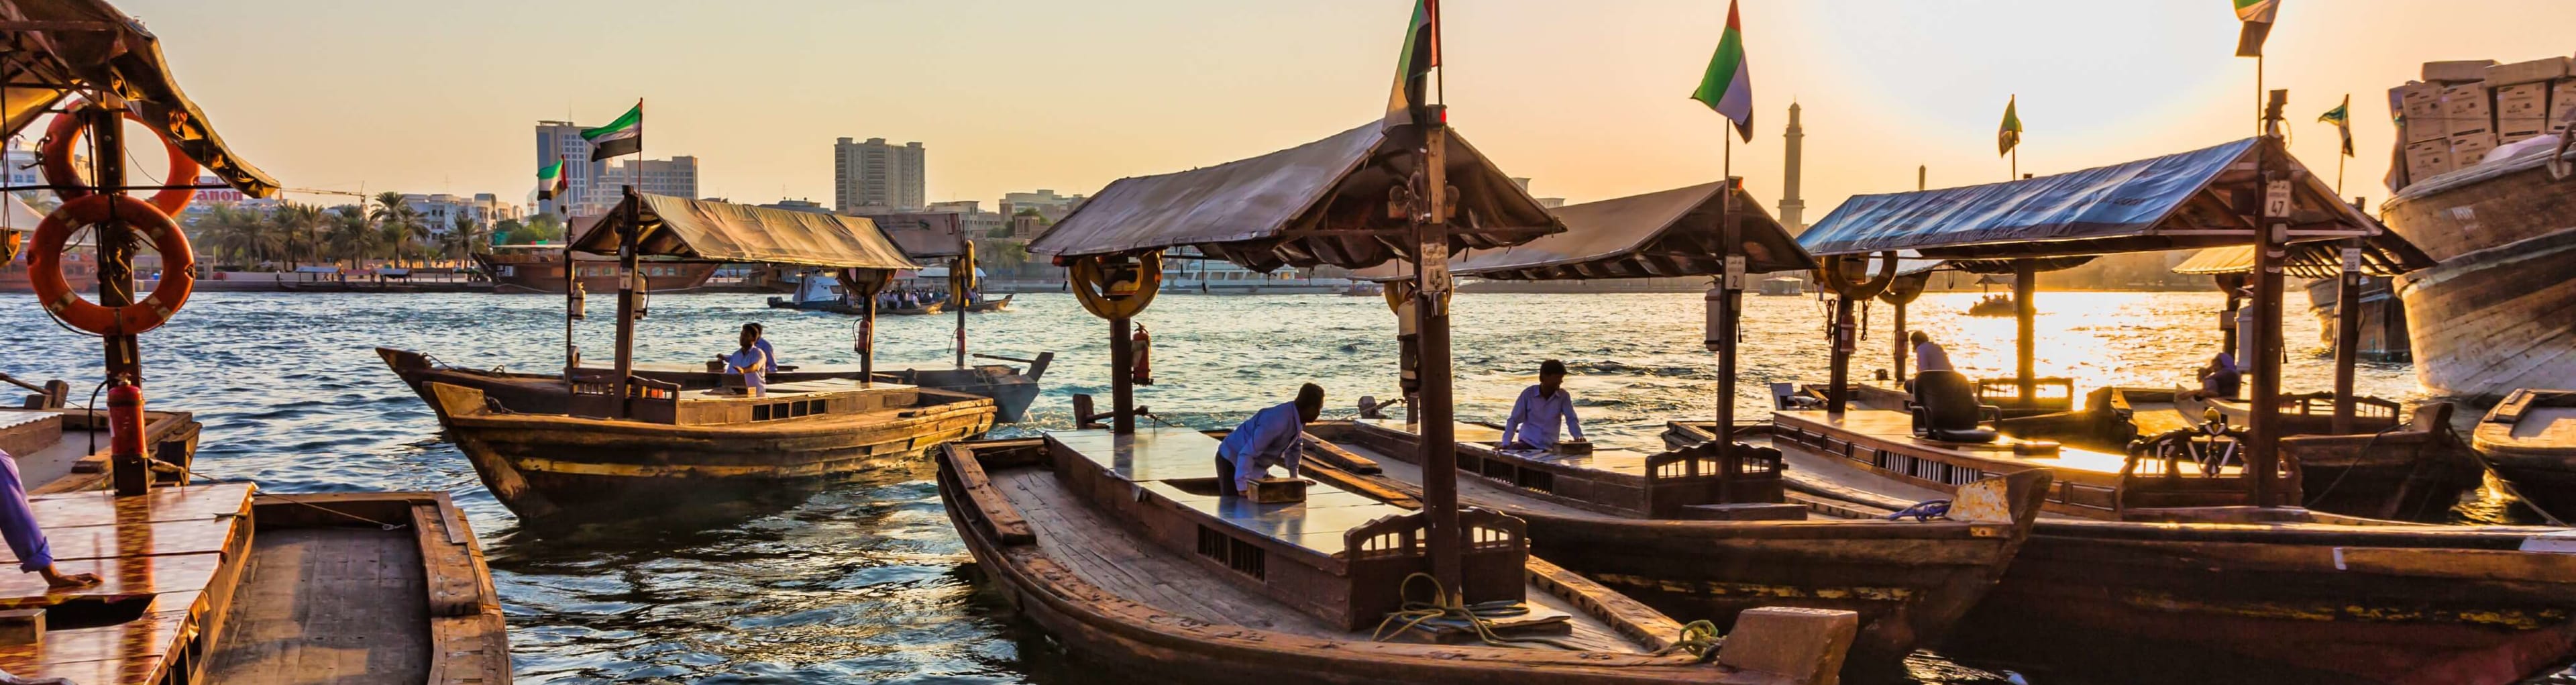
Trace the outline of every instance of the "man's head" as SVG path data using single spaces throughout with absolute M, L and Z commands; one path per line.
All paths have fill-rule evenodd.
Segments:
M 1553 359 L 1543 360 L 1540 366 L 1539 376 L 1540 386 L 1545 394 L 1553 394 L 1559 390 L 1567 373 L 1565 365 L 1559 360 Z
M 744 348 L 751 348 L 759 338 L 758 327 L 751 325 L 747 325 L 740 331 L 739 338 L 740 345 Z
M 1917 330 L 1912 332 L 1909 338 L 1912 343 L 1916 345 L 1920 345 L 1930 341 L 1930 336 L 1921 330 Z
M 1305 383 L 1300 389 L 1295 402 L 1302 421 L 1310 423 L 1318 420 L 1325 400 L 1323 388 L 1313 383 Z
M 743 328 L 756 338 L 765 335 L 765 330 L 760 323 L 746 323 Z

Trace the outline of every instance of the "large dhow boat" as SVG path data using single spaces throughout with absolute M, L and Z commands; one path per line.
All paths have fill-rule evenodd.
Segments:
M 2362 268 L 2402 272 L 2404 257 L 2371 247 L 2380 227 L 2339 199 L 2289 156 L 2277 133 L 2187 153 L 2003 184 L 1852 198 L 1800 238 L 1825 263 L 1821 277 L 1847 303 L 1886 283 L 1856 263 L 1873 254 L 1908 248 L 1939 259 L 2004 261 L 2025 275 L 2036 260 L 2141 250 L 2256 244 L 2254 356 L 2247 427 L 2221 421 L 2140 441 L 2125 451 L 2087 449 L 2080 422 L 1994 425 L 2003 408 L 1981 402 L 1956 371 L 1918 372 L 1906 412 L 1851 403 L 1845 383 L 1832 383 L 1822 407 L 1776 411 L 1770 438 L 1790 469 L 1788 487 L 1826 508 L 1877 514 L 1956 494 L 1961 483 L 2038 468 L 2053 473 L 2046 511 L 2003 580 L 1968 621 L 1980 647 L 2062 660 L 2067 655 L 2214 655 L 2343 681 L 2421 684 L 2508 683 L 2576 656 L 2576 534 L 2563 528 L 2417 525 L 2330 514 L 2298 506 L 2304 488 L 2322 487 L 2287 451 L 2280 390 L 2282 274 L 2294 264 L 2359 264 Z M 2032 369 L 2027 275 L 2022 276 L 2021 380 Z M 1843 319 L 1833 365 L 1841 382 L 1851 345 L 1849 319 Z M 2269 130 L 2276 132 L 2282 92 L 2274 91 Z
M 2025 538 L 2047 490 L 2048 473 L 2035 470 L 1971 485 L 1945 519 L 1861 520 L 1822 516 L 1784 498 L 1780 451 L 1737 441 L 1761 430 L 1734 422 L 1736 334 L 1748 274 L 1814 269 L 1816 262 L 1741 187 L 1737 179 L 1552 209 L 1568 230 L 1507 248 L 1471 252 L 1451 264 L 1456 275 L 1512 281 L 1710 276 L 1707 344 L 1719 357 L 1716 425 L 1732 430 L 1728 436 L 1672 450 L 1580 443 L 1543 450 L 1497 449 L 1502 433 L 1474 423 L 1457 425 L 1460 498 L 1471 505 L 1494 509 L 1526 521 L 1535 553 L 1672 615 L 1714 619 L 1722 626 L 1740 612 L 1763 604 L 1853 610 L 1863 621 L 1845 672 L 1861 680 L 1895 672 L 1915 649 L 1932 646 L 1995 585 Z M 1417 424 L 1362 421 L 1317 424 L 1318 459 L 1409 496 L 1421 490 Z M 1408 282 L 1383 265 L 1361 275 L 1387 279 L 1400 313 L 1410 301 Z
M 1428 107 L 1279 152 L 1192 171 L 1117 180 L 1031 244 L 1031 251 L 1066 264 L 1077 299 L 1110 324 L 1112 428 L 1050 432 L 1042 438 L 954 444 L 939 462 L 942 498 L 980 568 L 1004 596 L 1076 654 L 1138 671 L 1198 682 L 1294 681 L 1344 683 L 1833 682 L 1858 620 L 1851 612 L 1774 607 L 1747 611 L 1721 643 L 1707 624 L 1687 625 L 1530 554 L 1527 523 L 1506 513 L 1460 505 L 1451 426 L 1446 257 L 1455 251 L 1506 246 L 1563 228 Z M 1400 508 L 1336 478 L 1263 480 L 1248 497 L 1221 496 L 1213 463 L 1219 441 L 1192 429 L 1137 427 L 1130 323 L 1156 297 L 1165 250 L 1184 245 L 1253 270 L 1322 265 L 1359 269 L 1403 258 L 1428 277 L 1418 318 L 1425 483 L 1419 509 Z
M 634 270 L 646 254 L 686 261 L 790 264 L 843 270 L 847 282 L 882 284 L 892 270 L 918 268 L 863 218 L 805 213 L 629 192 L 617 207 L 569 245 L 574 251 L 617 255 L 627 274 L 618 296 L 614 363 L 607 368 L 581 366 L 569 337 L 579 298 L 567 298 L 567 372 L 559 375 L 505 374 L 447 366 L 417 352 L 379 348 L 380 355 L 429 405 L 495 496 L 523 518 L 633 513 L 635 506 L 661 506 L 676 500 L 722 498 L 825 482 L 917 458 L 942 443 L 982 434 L 994 422 L 994 402 L 986 397 L 876 380 L 871 326 L 862 326 L 860 372 L 856 377 L 803 380 L 780 377 L 756 394 L 717 367 L 640 374 L 632 353 L 636 324 L 643 314 Z
M 0 448 L 15 456 L 9 476 L 33 494 L 6 507 L 40 525 L 53 573 L 96 576 L 58 586 L 34 573 L 0 573 L 0 670 L 13 682 L 160 685 L 199 683 L 500 683 L 510 679 L 506 634 L 498 600 L 472 531 L 444 493 L 271 494 L 248 483 L 203 483 L 190 472 L 198 425 L 184 412 L 146 412 L 138 337 L 183 309 L 190 287 L 187 239 L 171 218 L 197 188 L 129 183 L 126 124 L 131 119 L 163 142 L 172 166 L 161 178 L 197 180 L 200 166 L 247 196 L 268 197 L 278 184 L 228 149 L 174 82 L 153 35 L 110 5 L 94 0 L 0 0 L 0 76 L 9 85 L 0 103 L 0 134 L 14 137 L 50 113 L 47 180 L 67 202 L 42 223 L 29 243 L 31 284 L 51 317 L 105 339 L 106 412 L 68 411 L 62 383 L 21 384 L 36 393 L 21 408 L 0 410 Z M 97 238 L 98 305 L 83 299 L 67 284 L 60 256 L 72 233 L 87 230 Z M 148 296 L 137 298 L 132 262 L 137 243 L 148 240 L 163 254 L 169 275 Z M 91 145 L 85 179 L 71 151 L 84 136 Z M 21 566 L 20 542 L 15 530 L 0 565 Z M 0 263 L 21 246 L 16 233 L 0 234 Z M 155 190 L 150 201 L 125 193 Z

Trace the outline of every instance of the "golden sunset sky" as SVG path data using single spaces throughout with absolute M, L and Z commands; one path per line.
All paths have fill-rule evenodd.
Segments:
M 457 0 L 436 3 L 369 0 L 127 0 L 117 3 L 160 36 L 178 77 L 234 148 L 291 187 L 498 194 L 524 200 L 536 165 L 531 125 L 542 118 L 602 123 L 644 97 L 647 154 L 700 156 L 702 194 L 758 204 L 792 196 L 831 201 L 831 143 L 839 136 L 925 142 L 931 200 L 982 199 L 1035 188 L 1088 193 L 1116 178 L 1213 164 L 1322 138 L 1382 112 L 1409 0 L 1093 0 L 1088 2 L 827 0 Z M 2254 133 L 2255 60 L 2231 56 L 2238 26 L 2225 0 L 1746 0 L 1741 9 L 1758 111 L 1756 139 L 1735 149 L 1735 168 L 1767 206 L 1779 192 L 1785 110 L 1793 99 L 1805 105 L 1807 219 L 1814 222 L 1849 194 L 1909 190 L 1922 163 L 1935 187 L 2006 179 L 1993 137 L 2006 98 L 2018 95 L 2026 133 L 2020 168 L 2043 174 L 2203 147 Z M 1451 121 L 1510 174 L 1534 177 L 1533 194 L 1589 201 L 1714 180 L 1720 173 L 1722 119 L 1688 98 L 1723 28 L 1722 0 L 1454 0 L 1444 3 Z M 2576 2 L 2543 0 L 2287 0 L 2269 44 L 2268 87 L 2289 89 L 2294 152 L 2319 174 L 2334 174 L 2334 133 L 2314 118 L 2351 93 L 2357 146 L 2344 193 L 2379 200 L 2392 137 L 2384 94 L 2433 59 L 2527 60 L 2576 52 Z

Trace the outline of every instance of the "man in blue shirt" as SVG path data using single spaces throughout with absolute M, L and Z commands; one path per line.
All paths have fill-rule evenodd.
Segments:
M 89 573 L 62 574 L 56 570 L 47 539 L 35 518 L 19 473 L 15 458 L 4 451 L 0 451 L 0 533 L 13 553 L 20 559 L 22 571 L 40 574 L 51 588 L 59 589 L 83 587 L 100 583 L 99 577 Z
M 1539 384 L 1528 387 L 1519 396 L 1503 429 L 1502 447 L 1517 449 L 1552 449 L 1558 442 L 1558 429 L 1561 424 L 1576 441 L 1584 439 L 1568 393 L 1561 388 L 1567 370 L 1560 360 L 1549 359 L 1542 363 L 1539 375 Z
M 754 336 L 755 342 L 754 346 L 761 351 L 767 362 L 768 370 L 773 373 L 779 371 L 781 364 L 770 342 L 765 339 L 765 328 L 757 323 L 748 323 L 743 327 Z
M 1220 444 L 1214 459 L 1222 497 L 1238 497 L 1251 489 L 1253 482 L 1265 475 L 1267 466 L 1275 464 L 1283 466 L 1291 477 L 1299 476 L 1303 426 L 1318 419 L 1324 400 L 1323 390 L 1314 383 L 1303 384 L 1295 401 L 1273 406 L 1262 410 L 1236 428 Z

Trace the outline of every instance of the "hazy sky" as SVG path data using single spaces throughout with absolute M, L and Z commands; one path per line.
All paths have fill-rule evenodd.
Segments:
M 647 154 L 699 156 L 702 193 L 748 202 L 832 197 L 831 142 L 841 136 L 926 143 L 930 199 L 984 199 L 1036 187 L 1087 193 L 1116 178 L 1219 163 L 1321 138 L 1382 112 L 1409 0 L 1095 0 L 1084 2 L 973 0 L 452 0 L 437 3 L 376 0 L 119 0 L 161 37 L 181 82 L 235 149 L 291 187 L 526 195 L 533 184 L 535 120 L 606 121 L 644 97 Z M 1793 98 L 1805 105 L 1805 189 L 1811 223 L 1850 194 L 1912 189 L 1916 164 L 1928 164 L 1933 187 L 2005 179 L 1993 136 L 2006 97 L 2018 94 L 2026 132 L 2021 170 L 2045 174 L 2218 144 L 2254 132 L 2254 60 L 2230 56 L 2238 27 L 2225 0 L 1746 0 L 1742 13 L 1757 108 L 1757 138 L 1735 150 L 1735 167 L 1766 205 L 1779 194 L 1785 110 Z M 1448 102 L 1457 128 L 1511 174 L 1534 177 L 1533 193 L 1583 202 L 1703 182 L 1719 177 L 1722 119 L 1688 98 L 1724 24 L 1723 0 L 1451 0 L 1445 3 Z M 2268 87 L 2289 89 L 2294 153 L 2332 181 L 2336 137 L 2314 118 L 2350 92 L 2359 156 L 2351 160 L 2345 194 L 2380 198 L 2392 135 L 2384 94 L 2434 59 L 2529 60 L 2576 51 L 2576 3 L 2553 0 L 2287 0 L 2269 44 Z

